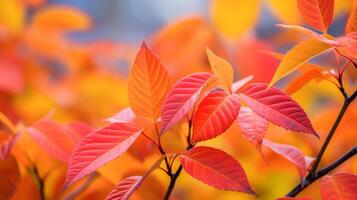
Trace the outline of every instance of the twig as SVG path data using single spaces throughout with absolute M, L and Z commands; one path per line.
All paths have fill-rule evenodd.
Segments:
M 317 172 L 315 177 L 311 178 L 306 178 L 303 182 L 302 184 L 298 184 L 295 188 L 286 195 L 288 197 L 294 197 L 302 191 L 307 187 L 320 178 L 336 168 L 340 165 L 346 161 L 350 158 L 357 154 L 357 146 L 356 146 L 353 148 L 348 152 L 333 163 L 320 170 Z

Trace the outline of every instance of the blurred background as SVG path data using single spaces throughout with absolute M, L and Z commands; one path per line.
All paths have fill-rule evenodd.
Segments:
M 265 52 L 285 52 L 305 37 L 299 33 L 275 27 L 278 23 L 310 27 L 304 24 L 296 5 L 296 0 L 152 0 L 0 0 L 0 111 L 14 122 L 29 126 L 50 113 L 53 120 L 60 125 L 76 121 L 92 128 L 102 125 L 104 119 L 109 117 L 128 106 L 127 89 L 127 77 L 136 52 L 144 40 L 160 59 L 168 71 L 172 83 L 189 73 L 209 70 L 205 50 L 207 46 L 218 55 L 227 59 L 235 68 L 235 81 L 254 74 L 253 82 L 269 82 L 279 63 L 277 59 Z M 252 187 L 259 195 L 259 199 L 274 199 L 287 193 L 299 180 L 297 171 L 292 164 L 267 149 L 263 151 L 265 162 L 255 149 L 241 134 L 239 128 L 234 125 L 225 135 L 206 143 L 224 149 L 240 161 L 247 172 Z M 35 199 L 62 199 L 82 183 L 62 193 L 66 164 L 47 153 L 37 141 L 25 133 L 19 139 L 12 153 L 13 162 L 19 169 L 20 175 L 14 178 L 19 187 L 12 187 L 13 199 L 28 199 L 28 194 Z M 129 175 L 143 174 L 159 154 L 143 141 L 139 141 L 129 152 L 99 170 L 99 175 L 89 187 L 75 197 L 75 199 L 103 199 L 114 186 L 118 182 Z M 343 101 L 339 91 L 328 81 L 319 80 L 310 82 L 291 96 L 305 109 L 323 139 L 326 135 Z M 202 184 L 186 175 L 181 175 L 172 198 L 177 199 L 257 199 L 249 195 L 218 190 Z M 322 164 L 329 163 L 354 145 L 357 136 L 353 130 L 357 130 L 357 124 L 351 121 L 357 119 L 357 106 L 353 104 L 342 122 L 335 139 L 327 151 Z M 291 144 L 301 148 L 306 155 L 315 156 L 322 142 L 312 137 L 299 134 L 293 134 L 270 124 L 267 135 L 269 139 L 282 143 Z M 148 179 L 135 195 L 134 199 L 160 199 L 167 185 L 167 179 L 159 170 Z M 335 14 L 329 33 L 335 37 L 344 35 L 346 20 L 352 7 L 353 0 L 335 0 Z M 183 147 L 179 134 L 165 134 L 164 143 L 170 151 L 182 151 Z M 327 54 L 313 61 L 323 65 L 332 70 L 336 64 L 333 54 Z M 356 73 L 348 71 L 346 77 L 346 87 L 349 92 L 355 87 Z M 318 182 L 307 189 L 303 195 L 320 199 Z M 342 166 L 340 170 L 357 172 L 357 159 L 352 159 Z M 277 86 L 284 89 L 290 80 L 297 76 L 298 72 L 279 82 Z M 8 137 L 7 129 L 0 127 L 0 142 Z M 183 128 L 179 125 L 171 132 L 180 132 Z

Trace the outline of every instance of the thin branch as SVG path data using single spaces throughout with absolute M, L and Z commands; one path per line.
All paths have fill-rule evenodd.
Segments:
M 355 155 L 357 154 L 357 146 L 356 146 L 353 148 L 337 160 L 333 163 L 320 170 L 317 172 L 315 177 L 308 177 L 304 180 L 302 184 L 299 184 L 285 196 L 290 197 L 294 197 L 302 191 L 307 187 L 317 180 L 330 172 Z

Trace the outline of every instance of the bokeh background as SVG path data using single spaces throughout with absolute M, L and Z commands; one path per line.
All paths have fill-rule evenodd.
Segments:
M 172 83 L 188 73 L 210 70 L 204 49 L 208 47 L 227 60 L 235 67 L 235 80 L 254 74 L 253 82 L 269 82 L 280 61 L 265 52 L 285 52 L 304 37 L 298 33 L 275 27 L 278 23 L 305 26 L 296 5 L 296 0 L 151 0 L 0 0 L 0 111 L 10 118 L 13 122 L 29 126 L 50 113 L 53 120 L 60 125 L 79 121 L 91 127 L 103 126 L 103 120 L 128 106 L 127 89 L 127 78 L 131 64 L 143 40 L 162 61 L 169 73 Z M 282 196 L 299 182 L 297 170 L 292 164 L 267 149 L 263 149 L 264 160 L 242 135 L 238 127 L 234 124 L 225 135 L 204 143 L 224 149 L 241 162 L 253 188 L 259 195 L 258 199 L 269 200 Z M 13 150 L 12 157 L 17 159 L 11 164 L 19 168 L 18 186 L 14 187 L 15 199 L 40 199 L 40 187 L 46 199 L 62 199 L 73 190 L 80 186 L 81 182 L 63 193 L 62 189 L 67 164 L 49 155 L 29 134 L 22 134 Z M 118 182 L 129 175 L 141 175 L 159 155 L 147 142 L 139 140 L 129 152 L 101 168 L 97 177 L 87 189 L 77 195 L 75 199 L 103 199 Z M 318 133 L 324 138 L 333 122 L 343 101 L 337 89 L 328 81 L 312 81 L 292 96 L 305 109 Z M 186 175 L 181 175 L 175 188 L 173 199 L 257 199 L 249 195 L 215 189 L 200 183 Z M 328 148 L 322 164 L 330 163 L 353 146 L 357 138 L 356 133 L 357 105 L 352 104 L 341 124 L 332 143 Z M 297 146 L 308 156 L 316 155 L 322 142 L 312 137 L 286 131 L 270 124 L 267 136 L 270 140 Z M 157 170 L 144 184 L 135 195 L 133 199 L 161 199 L 168 183 L 163 173 Z M 352 0 L 335 0 L 335 15 L 329 33 L 336 37 L 343 35 L 345 23 L 352 6 Z M 186 124 L 180 124 L 164 137 L 164 142 L 169 151 L 183 151 L 183 143 L 180 134 Z M 333 54 L 327 54 L 313 61 L 333 68 L 336 64 Z M 320 199 L 319 182 L 315 182 L 302 195 Z M 349 92 L 355 88 L 356 71 L 348 71 L 346 77 L 346 87 Z M 357 161 L 355 157 L 340 167 L 340 171 L 357 172 Z M 282 90 L 296 73 L 277 83 Z M 6 128 L 1 127 L 0 139 L 5 140 L 8 135 Z

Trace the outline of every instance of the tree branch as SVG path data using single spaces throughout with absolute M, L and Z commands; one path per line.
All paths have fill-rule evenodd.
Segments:
M 294 197 L 302 191 L 307 187 L 317 180 L 323 176 L 327 174 L 339 166 L 350 158 L 357 154 L 357 146 L 355 146 L 355 147 L 341 157 L 333 163 L 320 170 L 317 172 L 315 177 L 310 177 L 312 178 L 307 177 L 303 182 L 302 184 L 298 184 L 295 188 L 286 195 L 288 197 Z

